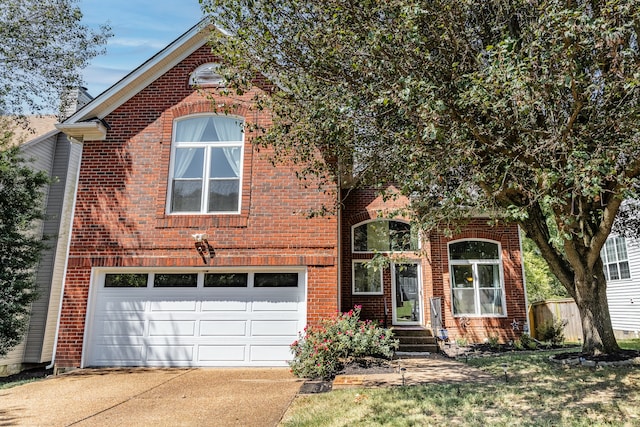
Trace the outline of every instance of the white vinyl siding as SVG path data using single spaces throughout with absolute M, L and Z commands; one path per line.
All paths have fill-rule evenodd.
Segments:
M 626 243 L 627 261 L 628 261 L 630 277 L 627 279 L 609 280 L 607 284 L 607 295 L 612 324 L 614 330 L 635 332 L 640 332 L 640 240 L 632 239 L 627 238 Z

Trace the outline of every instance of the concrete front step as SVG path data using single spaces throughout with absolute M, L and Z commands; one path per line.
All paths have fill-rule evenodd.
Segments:
M 430 329 L 419 327 L 394 327 L 392 329 L 394 333 L 394 337 L 399 340 L 399 352 L 422 352 L 438 353 L 438 348 L 437 341 Z

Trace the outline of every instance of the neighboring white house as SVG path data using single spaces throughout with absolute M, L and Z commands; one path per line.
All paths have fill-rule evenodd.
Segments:
M 607 294 L 612 324 L 617 338 L 640 338 L 640 239 L 633 239 L 612 235 L 607 241 L 601 253 L 607 282 Z

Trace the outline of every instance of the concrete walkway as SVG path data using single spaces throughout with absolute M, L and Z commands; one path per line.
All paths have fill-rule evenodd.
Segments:
M 426 357 L 397 359 L 393 361 L 394 373 L 358 375 L 338 375 L 333 382 L 333 389 L 352 387 L 378 387 L 427 384 L 476 383 L 485 383 L 495 381 L 495 377 L 485 372 L 462 363 L 436 355 Z
M 276 426 L 304 381 L 292 376 L 287 368 L 262 369 L 258 368 L 178 369 L 127 368 L 123 369 L 91 369 L 81 370 L 0 391 L 0 426 L 124 426 Z

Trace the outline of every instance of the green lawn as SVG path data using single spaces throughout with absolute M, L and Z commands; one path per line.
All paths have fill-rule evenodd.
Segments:
M 525 354 L 512 353 L 500 356 L 470 359 L 468 363 L 495 375 L 497 379 L 495 383 L 487 385 L 472 384 L 460 385 L 431 385 L 377 389 L 354 389 L 336 390 L 329 393 L 298 396 L 280 424 L 284 426 L 437 426 L 451 425 L 474 426 L 628 426 L 640 425 L 640 367 L 597 368 L 567 367 L 548 363 L 549 351 Z M 640 340 L 620 341 L 621 347 L 640 350 Z M 508 382 L 504 378 L 504 365 L 507 370 Z

